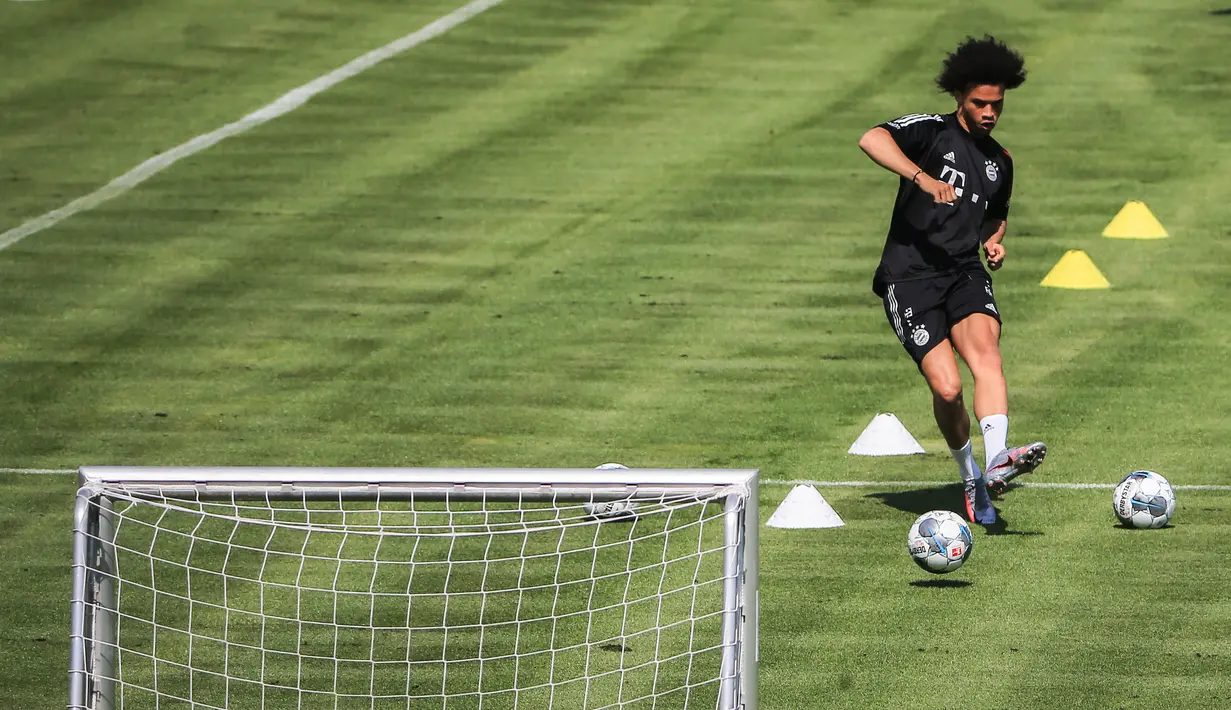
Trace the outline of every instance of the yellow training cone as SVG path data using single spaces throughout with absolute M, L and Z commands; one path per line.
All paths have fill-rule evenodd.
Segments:
M 1070 250 L 1062 257 L 1041 282 L 1041 286 L 1072 289 L 1104 289 L 1109 288 L 1110 284 L 1086 253 L 1080 250 Z
M 1103 232 L 1103 237 L 1134 239 L 1159 239 L 1169 237 L 1168 233 L 1143 202 L 1137 201 L 1129 201 L 1107 226 Z

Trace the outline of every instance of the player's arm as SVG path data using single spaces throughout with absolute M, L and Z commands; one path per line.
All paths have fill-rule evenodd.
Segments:
M 1005 256 L 1005 248 L 1002 243 L 1007 230 L 1007 217 L 1009 209 L 1013 184 L 1013 166 L 1011 157 L 1006 153 L 1005 185 L 993 203 L 988 208 L 988 212 L 985 219 L 983 232 L 986 236 L 983 241 L 983 248 L 989 269 L 998 270 L 1003 264 Z
M 924 191 L 931 195 L 936 203 L 952 203 L 956 201 L 956 195 L 954 187 L 948 183 L 939 181 L 928 175 L 909 157 L 889 130 L 881 126 L 877 126 L 866 132 L 859 141 L 859 147 L 877 164 L 907 180 L 911 180 Z
M 983 247 L 988 266 L 992 271 L 997 270 L 1003 265 L 1003 261 L 1005 254 L 1005 248 L 1002 243 L 1004 237 L 1007 229 L 1007 221 L 1002 219 L 992 222 L 996 229 L 984 240 Z

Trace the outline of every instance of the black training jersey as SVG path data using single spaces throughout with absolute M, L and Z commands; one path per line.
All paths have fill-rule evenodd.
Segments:
M 989 237 L 1008 214 L 1013 178 L 1013 165 L 1010 155 L 990 136 L 976 139 L 961 126 L 955 113 L 945 115 L 912 114 L 879 125 L 890 133 L 903 152 L 930 176 L 954 186 L 957 199 L 952 205 L 936 204 L 933 198 L 909 179 L 901 179 L 880 264 L 876 272 L 874 290 L 880 295 L 887 283 L 925 278 L 970 268 L 981 268 L 979 250 L 983 239 Z

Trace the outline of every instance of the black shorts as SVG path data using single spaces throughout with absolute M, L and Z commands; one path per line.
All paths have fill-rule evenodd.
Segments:
M 999 310 L 994 297 L 990 275 L 983 268 L 923 279 L 885 284 L 883 298 L 886 315 L 897 336 L 916 364 L 920 365 L 925 355 L 948 336 L 952 326 L 968 316 L 978 313 L 986 314 L 1001 322 Z

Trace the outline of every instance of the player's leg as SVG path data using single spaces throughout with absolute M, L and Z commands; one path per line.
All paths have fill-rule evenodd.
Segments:
M 963 398 L 961 378 L 953 348 L 949 340 L 944 339 L 924 355 L 920 363 L 920 369 L 931 391 L 936 422 L 957 464 L 964 489 L 964 498 L 968 520 L 985 524 L 993 524 L 997 517 L 986 488 L 985 481 L 973 456 L 970 434 L 971 424 Z
M 934 279 L 889 284 L 883 294 L 886 315 L 897 336 L 922 373 L 932 393 L 934 416 L 957 464 L 965 488 L 967 513 L 970 520 L 994 522 L 994 512 L 984 484 L 984 480 L 971 452 L 969 416 L 965 408 L 960 374 L 950 340 L 945 337 L 947 321 L 942 299 L 952 285 L 951 279 Z
M 1007 432 L 1008 396 L 999 345 L 1001 325 L 996 319 L 984 313 L 975 313 L 965 317 L 951 326 L 950 337 L 963 361 L 967 364 L 974 379 L 974 409 L 987 445 L 987 461 L 1004 448 Z
M 886 315 L 899 340 L 923 375 L 933 393 L 933 408 L 938 426 L 951 448 L 960 448 L 969 438 L 970 421 L 962 399 L 962 383 L 952 345 L 946 337 L 946 318 L 943 306 L 943 299 L 951 284 L 949 279 L 929 279 L 888 284 L 883 296 Z
M 969 442 L 971 423 L 965 406 L 960 373 L 951 342 L 947 339 L 939 342 L 924 355 L 919 366 L 921 372 L 931 391 L 934 415 L 939 429 L 951 449 L 959 449 Z
M 998 310 L 993 298 L 990 279 L 986 274 L 972 274 L 968 280 L 959 284 L 947 298 L 947 306 L 954 321 L 949 333 L 954 346 L 971 371 L 975 381 L 975 412 L 984 436 L 986 461 L 985 478 L 993 492 L 1003 492 L 1011 480 L 1019 475 L 1031 472 L 1041 464 L 1046 454 L 1046 447 L 1041 441 L 1011 449 L 1007 447 L 1008 415 L 1007 387 L 999 345 L 1001 329 Z

